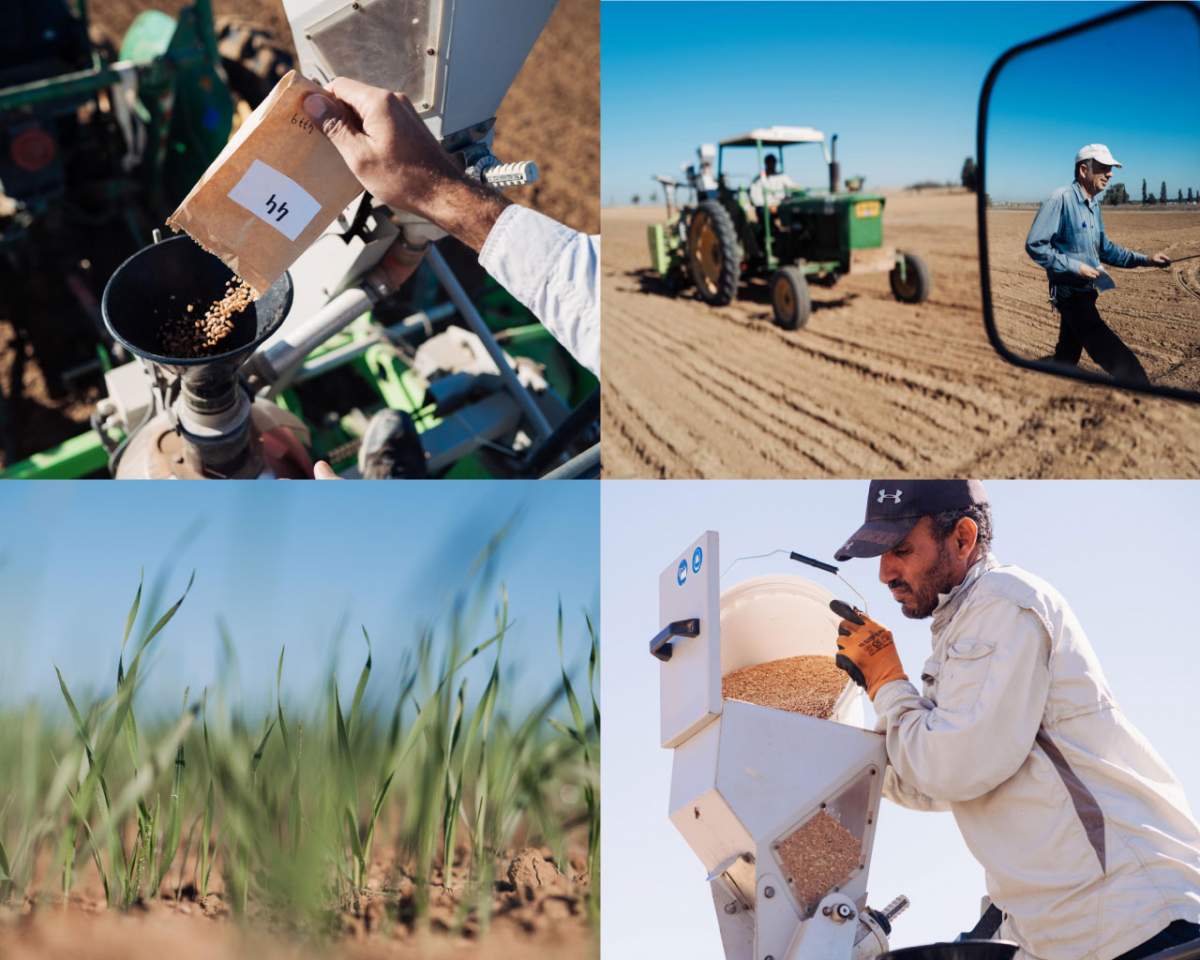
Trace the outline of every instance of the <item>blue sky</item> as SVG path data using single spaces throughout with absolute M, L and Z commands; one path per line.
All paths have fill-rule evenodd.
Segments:
M 1164 180 L 1172 200 L 1179 189 L 1200 188 L 1200 36 L 1196 19 L 1178 8 L 1161 8 L 1022 55 L 1006 66 L 995 86 L 989 112 L 989 194 L 997 200 L 1040 199 L 1056 186 L 1069 180 L 1074 153 L 1083 143 L 1105 142 L 1123 167 L 1114 173 L 1114 182 L 1124 182 L 1130 195 L 1140 200 L 1142 178 L 1156 197 Z M 1079 109 L 1088 98 L 1094 98 L 1094 109 Z
M 605 483 L 602 495 L 603 533 L 603 708 L 602 778 L 604 793 L 602 950 L 605 956 L 652 956 L 723 960 L 719 937 L 702 865 L 667 821 L 671 754 L 659 746 L 659 670 L 646 645 L 658 628 L 658 575 L 682 549 L 707 528 L 719 531 L 722 571 L 738 556 L 786 548 L 827 560 L 862 520 L 866 481 L 624 481 Z M 1200 509 L 1200 486 L 1193 482 L 987 482 L 995 520 L 995 551 L 1000 559 L 1026 567 L 1056 586 L 1069 601 L 1088 635 L 1120 706 L 1177 774 L 1195 811 L 1200 809 L 1200 754 L 1195 747 L 1195 695 L 1200 676 L 1188 603 L 1200 581 L 1200 558 L 1190 544 L 1171 539 Z M 878 908 L 903 892 L 913 905 L 895 924 L 892 947 L 949 939 L 973 925 L 984 890 L 982 870 L 966 850 L 951 815 L 906 811 L 885 801 L 877 831 L 869 884 L 870 902 Z M 859 560 L 845 564 L 841 572 L 866 596 L 871 614 L 892 629 L 908 672 L 918 672 L 930 649 L 928 621 L 906 621 L 877 578 L 877 561 Z M 725 585 L 770 572 L 806 575 L 841 597 L 854 599 L 835 578 L 778 558 L 740 562 L 721 581 Z
M 679 175 L 681 163 L 692 162 L 697 144 L 773 123 L 815 126 L 829 135 L 838 133 L 843 176 L 865 175 L 867 187 L 900 186 L 927 179 L 958 181 L 964 157 L 974 154 L 978 99 L 987 70 L 1001 53 L 1019 43 L 1117 8 L 1117 4 L 1085 3 L 666 3 L 604 1 L 601 6 L 602 72 L 602 202 L 628 203 L 632 194 L 652 197 L 652 174 Z M 1108 139 L 1118 159 L 1138 168 L 1156 184 L 1188 176 L 1175 169 L 1181 157 L 1174 142 L 1148 144 L 1143 122 L 1132 119 L 1124 107 L 1137 101 L 1141 114 L 1152 93 L 1169 105 L 1176 93 L 1157 86 L 1174 58 L 1191 67 L 1191 107 L 1167 115 L 1172 131 L 1194 128 L 1197 45 L 1189 35 L 1170 34 L 1180 53 L 1164 56 L 1166 40 L 1156 26 L 1155 59 L 1135 53 L 1132 44 L 1110 45 L 1091 62 L 1114 64 L 1105 84 L 1070 76 L 1054 87 L 1054 98 L 1047 96 L 1043 70 L 1024 70 L 1005 86 L 1024 121 L 1084 114 L 1100 123 L 1066 124 L 1067 148 L 1053 147 L 1053 164 L 1034 153 L 1038 169 L 1054 166 L 1047 188 L 1069 173 L 1074 150 L 1085 142 Z M 824 185 L 826 179 L 815 153 L 801 157 L 798 147 L 795 178 L 805 185 Z M 1028 181 L 1010 148 L 1001 154 L 1015 174 L 996 172 L 1001 185 Z M 1117 144 L 1133 159 L 1125 162 Z
M 285 688 L 298 698 L 309 694 L 330 659 L 338 621 L 348 618 L 339 661 L 341 682 L 352 685 L 366 653 L 358 625 L 366 624 L 376 651 L 372 688 L 395 677 L 402 651 L 415 640 L 421 623 L 441 622 L 486 540 L 518 509 L 525 511 L 497 566 L 497 582 L 507 583 L 514 628 L 506 641 L 505 659 L 514 669 L 514 695 L 531 697 L 549 689 L 559 676 L 554 627 L 559 596 L 566 612 L 572 664 L 586 655 L 582 609 L 598 610 L 598 483 L 436 481 L 352 484 L 288 483 L 172 484 L 12 483 L 0 485 L 0 607 L 6 614 L 0 641 L 0 700 L 10 704 L 32 696 L 57 705 L 60 699 L 52 664 L 60 666 L 74 691 L 111 689 L 124 620 L 144 564 L 148 585 L 161 570 L 173 567 L 159 613 L 180 594 L 193 567 L 198 572 L 192 593 L 165 632 L 146 690 L 148 699 L 176 708 L 187 684 L 194 694 L 215 680 L 218 661 L 217 615 L 224 617 L 235 642 L 243 696 L 252 701 L 269 692 L 280 644 L 286 642 Z M 490 602 L 472 638 L 483 639 L 492 624 Z

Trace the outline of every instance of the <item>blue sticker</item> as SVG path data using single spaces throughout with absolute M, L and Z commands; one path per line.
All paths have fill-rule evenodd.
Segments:
M 692 572 L 698 574 L 701 568 L 703 560 L 703 552 L 701 547 L 697 546 L 693 554 L 692 561 Z
M 677 585 L 683 586 L 687 578 L 687 570 L 688 566 L 685 558 L 680 560 L 677 572 Z

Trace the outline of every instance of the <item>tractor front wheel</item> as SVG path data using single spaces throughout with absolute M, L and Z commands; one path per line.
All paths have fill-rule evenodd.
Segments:
M 727 305 L 734 299 L 740 277 L 741 252 L 732 218 L 720 203 L 712 200 L 701 203 L 690 218 L 687 234 L 687 261 L 690 274 L 700 296 L 707 303 L 717 306 Z
M 771 298 L 776 322 L 784 329 L 793 330 L 801 328 L 806 324 L 811 312 L 811 300 L 806 277 L 796 266 L 784 266 L 772 276 L 770 283 Z
M 923 259 L 914 254 L 900 252 L 899 256 L 903 261 L 903 277 L 900 264 L 895 265 L 889 275 L 892 292 L 897 300 L 904 303 L 921 303 L 928 299 L 931 288 L 931 281 L 929 269 Z

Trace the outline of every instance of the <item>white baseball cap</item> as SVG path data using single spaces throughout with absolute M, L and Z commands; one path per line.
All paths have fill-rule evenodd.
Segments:
M 1075 157 L 1075 165 L 1087 159 L 1093 159 L 1104 165 L 1118 167 L 1123 166 L 1112 155 L 1107 146 L 1103 144 L 1096 143 L 1086 145 L 1080 148 Z

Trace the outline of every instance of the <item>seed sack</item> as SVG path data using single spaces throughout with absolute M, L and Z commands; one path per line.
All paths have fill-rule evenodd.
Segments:
M 731 672 L 722 678 L 722 694 L 725 699 L 737 700 L 820 718 L 830 718 L 834 705 L 848 682 L 847 674 L 835 665 L 834 660 L 827 656 L 803 655 L 760 663 Z
M 776 851 L 794 895 L 807 911 L 812 911 L 823 897 L 835 887 L 842 885 L 859 866 L 862 846 L 856 837 L 825 811 L 821 811 L 779 843 Z
M 198 244 L 219 258 L 261 296 L 362 190 L 336 149 L 302 110 L 303 99 L 322 88 L 290 70 L 241 127 L 167 221 L 171 229 L 186 231 Z

